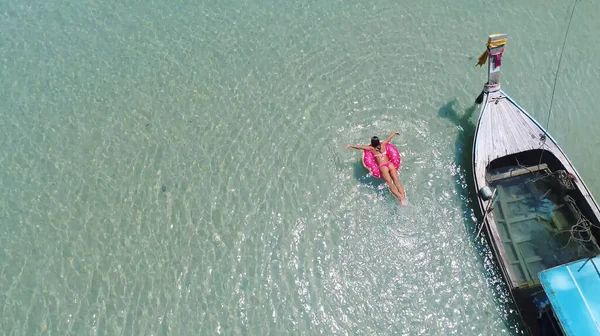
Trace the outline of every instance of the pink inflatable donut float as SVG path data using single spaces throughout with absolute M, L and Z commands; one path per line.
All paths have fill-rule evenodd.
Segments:
M 365 150 L 363 154 L 362 162 L 364 167 L 375 177 L 379 179 L 381 178 L 381 173 L 376 161 L 374 154 L 372 152 Z M 395 146 L 390 143 L 386 143 L 386 152 L 391 162 L 395 167 L 398 170 L 401 164 L 401 156 L 399 152 Z

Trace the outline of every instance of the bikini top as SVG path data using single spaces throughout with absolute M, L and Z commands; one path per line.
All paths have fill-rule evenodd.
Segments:
M 386 151 L 383 152 L 378 154 L 374 154 L 374 156 L 378 157 L 382 157 L 386 155 Z

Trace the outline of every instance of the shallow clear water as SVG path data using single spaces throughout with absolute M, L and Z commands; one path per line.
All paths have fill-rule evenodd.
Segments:
M 490 33 L 510 33 L 504 64 L 504 90 L 545 125 L 555 71 L 571 5 L 556 0 L 506 4 L 471 1 L 342 2 L 226 1 L 77 2 L 8 0 L 0 3 L 0 165 L 0 327 L 6 335 L 67 334 L 79 335 L 316 334 L 494 335 L 521 332 L 485 244 L 474 242 L 474 204 L 469 196 L 469 156 L 474 118 L 472 103 L 485 80 L 485 70 L 473 67 Z M 590 42 L 600 24 L 596 17 L 598 2 L 579 2 L 563 59 L 549 129 L 571 157 L 593 192 L 600 190 L 600 180 L 593 172 L 597 162 L 593 94 L 600 82 L 593 60 L 600 46 Z M 394 130 L 402 133 L 394 141 L 404 157 L 400 178 L 406 187 L 409 205 L 401 209 L 379 182 L 366 177 L 358 152 L 342 150 L 346 143 L 364 143 L 373 135 L 385 136 Z

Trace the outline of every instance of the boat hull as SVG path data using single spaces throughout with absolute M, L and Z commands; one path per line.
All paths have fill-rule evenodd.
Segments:
M 536 334 L 535 307 L 531 295 L 540 289 L 537 274 L 544 269 L 555 266 L 555 262 L 568 262 L 579 257 L 567 255 L 556 257 L 558 247 L 540 252 L 530 245 L 543 245 L 544 240 L 551 241 L 552 237 L 543 230 L 555 229 L 560 239 L 561 226 L 570 221 L 555 219 L 555 208 L 561 207 L 567 219 L 572 211 L 576 217 L 579 211 L 594 224 L 600 224 L 600 208 L 571 162 L 556 142 L 540 124 L 501 90 L 497 88 L 485 92 L 476 128 L 473 146 L 473 176 L 477 194 L 478 205 L 484 218 L 484 229 L 500 268 L 525 325 L 531 334 Z M 559 171 L 568 178 L 570 190 L 563 190 L 553 182 Z M 480 190 L 485 187 L 498 190 L 497 198 L 484 197 Z M 539 214 L 545 215 L 541 205 L 547 206 L 546 213 L 550 225 L 540 220 Z M 511 211 L 515 208 L 526 208 L 522 211 Z M 533 205 L 535 211 L 527 210 Z

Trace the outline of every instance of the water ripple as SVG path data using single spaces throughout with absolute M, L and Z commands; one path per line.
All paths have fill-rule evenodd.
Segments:
M 465 110 L 482 83 L 469 58 L 480 52 L 481 38 L 471 33 L 488 24 L 489 5 L 471 1 L 450 5 L 443 1 L 427 4 L 341 2 L 207 2 L 201 5 L 185 1 L 137 3 L 46 2 L 33 6 L 11 0 L 2 6 L 0 25 L 0 97 L 6 108 L 0 119 L 0 165 L 0 261 L 0 325 L 6 334 L 181 335 L 212 334 L 311 334 L 490 335 L 521 330 L 489 249 L 481 242 L 472 243 L 474 220 L 464 163 L 458 158 L 464 151 L 468 130 L 439 117 L 439 108 L 458 96 L 457 111 Z M 394 141 L 404 157 L 399 179 L 406 185 L 409 206 L 401 209 L 381 182 L 368 177 L 360 162 L 360 152 L 342 150 L 346 143 L 366 143 L 372 135 L 385 136 L 394 130 L 402 133 Z M 554 32 L 560 30 L 535 13 L 564 13 L 566 4 L 533 2 L 509 10 L 509 19 L 523 31 Z M 515 43 L 515 70 L 547 66 L 520 47 L 538 37 L 534 34 Z M 546 78 L 512 75 L 515 89 L 538 87 Z M 544 107 L 542 87 L 530 104 Z M 589 26 L 598 21 L 582 19 Z

